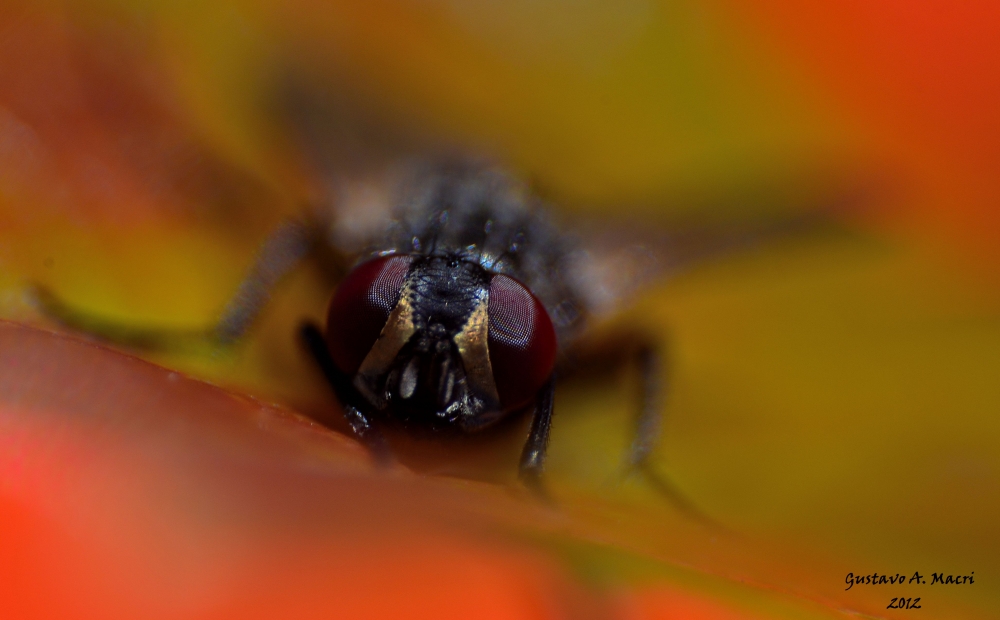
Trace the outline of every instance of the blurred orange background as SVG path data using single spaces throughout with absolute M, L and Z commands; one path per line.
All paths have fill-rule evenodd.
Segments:
M 624 447 L 634 376 L 560 390 L 549 472 L 560 507 L 555 515 L 499 485 L 404 473 L 374 475 L 352 445 L 285 412 L 319 438 L 279 435 L 279 456 L 196 416 L 179 423 L 252 456 L 224 465 L 210 455 L 219 447 L 163 431 L 172 409 L 153 406 L 138 423 L 125 405 L 107 405 L 96 422 L 85 416 L 108 385 L 156 386 L 168 372 L 7 329 L 0 406 L 0 529 L 0 564 L 10 568 L 0 595 L 26 617 L 232 616 L 254 615 L 376 617 L 488 617 L 835 617 L 856 612 L 878 617 L 985 618 L 1000 606 L 1000 589 L 989 578 L 1000 571 L 1000 418 L 1000 214 L 1000 45 L 1000 7 L 989 2 L 843 2 L 825 7 L 786 2 L 409 1 L 160 3 L 97 1 L 5 2 L 0 16 L 0 314 L 18 321 L 46 326 L 24 297 L 25 285 L 43 283 L 77 306 L 123 321 L 184 327 L 208 324 L 231 295 L 263 237 L 282 219 L 323 194 L 323 181 L 288 127 L 280 102 L 290 79 L 349 97 L 400 128 L 493 155 L 533 180 L 568 215 L 628 215 L 658 227 L 689 218 L 721 219 L 809 210 L 847 193 L 860 197 L 842 219 L 850 234 L 809 235 L 716 262 L 652 289 L 619 319 L 661 335 L 673 348 L 672 388 L 659 461 L 672 480 L 727 529 L 714 532 L 682 517 L 639 480 L 609 485 Z M 246 345 L 229 358 L 156 354 L 154 362 L 288 408 L 319 415 L 333 407 L 328 393 L 297 349 L 292 332 L 302 316 L 320 317 L 328 292 L 308 270 L 287 283 Z M 977 574 L 967 588 L 844 586 L 847 572 Z M 334 481 L 305 483 L 295 471 L 254 483 L 257 452 L 284 463 L 320 453 L 307 468 Z M 218 417 L 215 391 L 193 387 L 181 405 Z M 884 609 L 893 596 L 922 596 L 920 612 Z M 153 459 L 128 446 L 148 441 L 174 458 Z M 266 499 L 286 486 L 301 514 Z M 258 419 L 260 403 L 240 401 L 232 415 Z M 337 504 L 301 500 L 318 495 L 361 507 L 344 517 Z M 248 496 L 218 499 L 228 485 L 251 485 Z M 355 545 L 349 528 L 372 521 Z M 77 385 L 63 401 L 46 393 Z M 483 525 L 455 527 L 463 514 Z M 162 446 L 146 434 L 166 432 Z

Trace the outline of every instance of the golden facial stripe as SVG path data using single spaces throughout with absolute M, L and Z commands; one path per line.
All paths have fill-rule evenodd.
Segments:
M 467 384 L 472 394 L 482 401 L 482 412 L 498 411 L 500 407 L 499 398 L 492 371 L 488 348 L 488 290 L 484 289 L 479 295 L 478 303 L 460 332 L 455 336 L 454 340 L 464 363 Z
M 387 405 L 382 395 L 378 393 L 378 378 L 386 374 L 401 349 L 409 340 L 416 330 L 413 320 L 413 312 L 410 300 L 410 287 L 408 283 L 402 289 L 399 301 L 394 308 L 374 345 L 362 362 L 353 381 L 355 387 L 372 403 L 381 409 Z

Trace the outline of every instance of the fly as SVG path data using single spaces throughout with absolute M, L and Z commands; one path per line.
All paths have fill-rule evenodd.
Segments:
M 543 467 L 552 417 L 556 364 L 559 348 L 573 339 L 583 302 L 570 277 L 573 242 L 550 222 L 540 204 L 520 183 L 496 168 L 461 164 L 421 170 L 408 176 L 380 209 L 366 203 L 364 217 L 384 214 L 368 238 L 355 232 L 351 240 L 364 246 L 359 262 L 339 285 L 329 305 L 325 327 L 303 325 L 302 338 L 334 390 L 355 435 L 378 452 L 385 449 L 378 426 L 389 424 L 444 432 L 479 433 L 506 417 L 531 412 L 532 426 L 519 464 L 522 478 L 536 487 Z M 347 206 L 322 228 L 336 241 L 350 225 L 351 206 Z
M 519 474 L 526 485 L 539 491 L 553 417 L 555 380 L 581 363 L 577 342 L 589 317 L 602 314 L 649 275 L 760 236 L 761 231 L 715 234 L 713 244 L 688 234 L 658 245 L 670 249 L 668 256 L 656 256 L 656 246 L 637 244 L 623 248 L 612 260 L 597 260 L 597 253 L 581 244 L 578 236 L 555 226 L 544 204 L 513 176 L 494 166 L 464 161 L 450 164 L 417 164 L 397 167 L 374 181 L 344 181 L 336 185 L 335 208 L 318 209 L 311 217 L 281 225 L 262 246 L 250 271 L 213 329 L 188 335 L 226 345 L 243 338 L 279 281 L 308 256 L 333 256 L 347 268 L 329 303 L 324 326 L 306 322 L 300 328 L 300 338 L 334 392 L 353 435 L 382 460 L 390 455 L 383 431 L 388 426 L 462 434 L 484 433 L 504 418 L 529 414 L 532 423 L 520 457 Z M 636 361 L 642 377 L 642 396 L 626 461 L 627 469 L 641 472 L 662 493 L 690 515 L 701 517 L 667 481 L 652 470 L 649 458 L 659 435 L 664 357 L 652 341 L 640 337 L 613 347 Z M 172 336 L 157 331 L 117 327 L 72 310 L 44 291 L 37 292 L 44 311 L 65 324 L 120 343 L 149 347 Z

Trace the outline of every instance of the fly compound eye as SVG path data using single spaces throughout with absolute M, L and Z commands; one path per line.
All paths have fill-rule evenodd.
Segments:
M 351 375 L 355 374 L 378 338 L 391 312 L 398 302 L 411 261 L 410 256 L 385 256 L 362 264 L 349 273 L 336 290 L 328 308 L 326 338 L 331 356 L 340 370 Z
M 526 404 L 549 378 L 553 369 L 556 353 L 556 340 L 554 328 L 544 307 L 534 295 L 519 282 L 505 275 L 497 275 L 492 278 L 489 289 L 488 308 L 489 327 L 488 334 L 488 349 L 495 382 L 502 406 L 506 409 Z

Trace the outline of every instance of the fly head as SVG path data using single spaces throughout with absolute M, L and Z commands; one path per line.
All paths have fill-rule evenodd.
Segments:
M 554 330 L 543 305 L 520 283 L 507 275 L 489 273 L 476 259 L 460 251 L 425 255 L 390 255 L 361 265 L 345 279 L 332 300 L 328 318 L 327 339 L 332 357 L 371 409 L 410 427 L 455 428 L 468 432 L 482 429 L 514 409 L 526 405 L 552 372 L 556 347 Z

